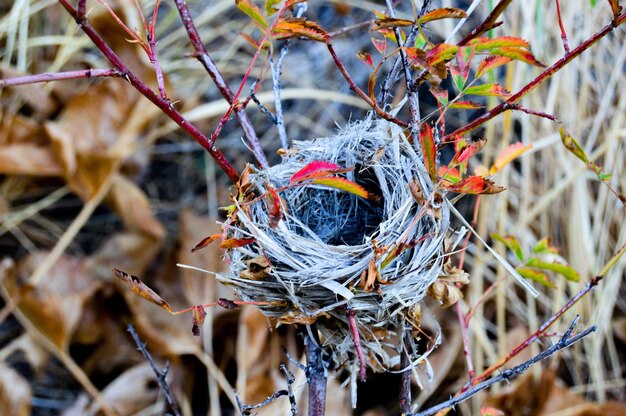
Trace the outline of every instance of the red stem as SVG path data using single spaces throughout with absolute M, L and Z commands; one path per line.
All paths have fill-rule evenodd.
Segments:
M 357 357 L 359 361 L 359 378 L 363 383 L 366 379 L 366 364 L 365 359 L 360 342 L 360 336 L 358 330 L 356 319 L 356 315 L 353 309 L 349 309 L 347 312 L 348 321 L 350 330 L 353 337 Z
M 200 62 L 213 80 L 221 94 L 225 98 L 228 103 L 232 105 L 235 97 L 232 91 L 224 79 L 205 47 L 200 37 L 194 22 L 190 14 L 185 0 L 174 0 L 180 15 L 190 41 L 195 51 L 194 55 Z M 240 123 L 245 136 L 259 164 L 264 168 L 269 166 L 260 144 L 258 137 L 248 116 L 244 108 L 242 107 L 235 110 L 236 115 Z
M 482 35 L 488 31 L 500 25 L 497 21 L 498 17 L 502 14 L 512 1 L 513 0 L 501 0 L 493 9 L 491 12 L 483 22 L 464 37 L 458 44 L 459 46 L 467 44 L 471 40 Z
M 126 66 L 106 42 L 91 25 L 83 14 L 79 14 L 77 10 L 66 0 L 57 0 L 61 4 L 96 46 L 131 85 L 160 109 L 204 148 L 208 151 L 219 167 L 223 170 L 234 184 L 240 179 L 238 173 L 213 142 L 208 139 L 200 130 L 185 119 L 178 111 L 173 108 L 169 102 L 158 95 L 131 71 Z
M 565 52 L 566 55 L 570 53 L 567 35 L 564 26 L 562 19 L 560 7 L 559 0 L 555 0 L 559 25 L 561 33 L 561 37 L 562 39 Z
M 566 65 L 617 27 L 626 21 L 626 13 L 622 13 L 613 21 L 602 28 L 602 29 L 544 71 L 538 76 L 519 91 L 504 102 L 493 108 L 466 125 L 445 136 L 442 144 L 450 141 L 452 137 L 466 133 L 476 128 L 500 114 L 511 109 L 515 109 L 514 103 L 527 94 Z
M 91 78 L 102 77 L 118 77 L 122 76 L 122 73 L 116 69 L 87 69 L 83 70 L 71 71 L 55 73 L 47 73 L 17 77 L 0 80 L 0 88 L 14 86 L 62 80 Z

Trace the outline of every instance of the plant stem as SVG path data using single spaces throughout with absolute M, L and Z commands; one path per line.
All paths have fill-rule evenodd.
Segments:
M 498 17 L 502 14 L 512 1 L 513 0 L 501 0 L 492 10 L 485 20 L 478 26 L 468 33 L 458 44 L 460 46 L 467 44 L 471 40 L 482 35 L 488 31 L 502 24 L 497 22 Z
M 182 21 L 195 52 L 194 56 L 198 59 L 215 83 L 218 89 L 227 102 L 232 105 L 235 98 L 235 96 L 207 51 L 200 37 L 185 0 L 175 0 L 175 3 L 181 17 Z M 261 147 L 258 137 L 246 112 L 242 106 L 235 109 L 235 113 L 240 123 L 245 136 L 259 165 L 264 168 L 268 167 L 269 165 Z
M 84 70 L 80 70 L 54 73 L 45 73 L 5 79 L 0 80 L 0 88 L 30 84 L 63 80 L 76 79 L 81 79 L 101 77 L 118 77 L 122 76 L 122 73 L 116 69 L 88 69 Z
M 599 31 L 545 70 L 533 80 L 527 84 L 519 91 L 504 102 L 493 108 L 464 126 L 445 136 L 442 144 L 449 142 L 454 136 L 466 133 L 476 128 L 504 112 L 516 108 L 513 104 L 531 91 L 544 81 L 552 76 L 566 65 L 620 25 L 626 21 L 626 13 L 622 13 L 613 21 L 605 26 Z
M 157 94 L 132 72 L 126 66 L 108 44 L 91 25 L 84 14 L 79 14 L 77 10 L 70 4 L 68 0 L 58 0 L 59 2 L 72 17 L 94 44 L 105 56 L 130 84 L 139 92 L 152 102 L 185 131 L 204 148 L 208 151 L 219 167 L 223 170 L 234 184 L 240 179 L 238 173 L 213 142 L 208 139 L 200 130 L 188 121 L 166 100 L 162 98 Z
M 304 342 L 307 358 L 306 374 L 309 387 L 308 391 L 309 393 L 308 416 L 325 416 L 325 408 L 327 376 L 327 365 L 323 357 L 323 349 L 319 346 L 319 341 L 312 338 L 308 331 L 303 330 Z M 314 334 L 316 330 L 315 326 L 311 324 L 310 331 Z
M 402 339 L 403 347 L 401 350 L 400 364 L 400 368 L 405 370 L 401 374 L 401 378 L 399 398 L 400 407 L 402 415 L 411 415 L 411 410 L 412 397 L 411 390 L 411 377 L 412 371 L 410 367 L 411 364 L 408 349 L 410 345 L 409 338 L 411 336 L 410 332 L 410 328 L 405 328 L 405 333 Z

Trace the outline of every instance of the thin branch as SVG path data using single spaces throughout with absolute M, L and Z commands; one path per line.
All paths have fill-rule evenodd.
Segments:
M 287 386 L 288 396 L 290 403 L 290 409 L 292 416 L 297 416 L 297 404 L 295 396 L 293 392 L 293 385 L 295 382 L 295 378 L 294 376 L 283 363 L 280 367 L 283 372 L 286 378 L 287 382 Z
M 544 81 L 549 78 L 604 37 L 626 21 L 626 13 L 622 13 L 613 21 L 605 26 L 599 31 L 545 70 L 538 76 L 526 85 L 519 91 L 504 102 L 493 108 L 464 126 L 445 136 L 441 144 L 449 143 L 454 136 L 466 133 L 478 127 L 502 113 L 511 109 L 516 109 L 511 105 L 513 104 L 538 86 Z
M 325 414 L 326 396 L 326 389 L 328 370 L 328 365 L 323 356 L 324 352 L 319 344 L 319 340 L 313 338 L 316 331 L 315 325 L 311 325 L 309 331 L 303 330 L 304 342 L 307 358 L 306 376 L 309 387 L 308 389 L 309 395 L 308 416 L 322 416 Z
M 276 64 L 270 56 L 270 66 L 272 74 L 273 87 L 275 107 L 275 116 L 276 124 L 281 145 L 285 150 L 289 149 L 289 143 L 286 131 L 280 95 L 281 89 L 280 78 L 283 60 L 287 53 L 289 48 L 288 42 L 286 43 L 281 50 Z
M 560 6 L 559 1 L 560 0 L 555 0 L 558 19 L 559 26 L 561 34 L 561 38 L 563 43 L 564 50 L 566 55 L 570 53 L 570 52 L 567 35 L 564 26 L 562 19 Z
M 157 45 L 155 31 L 156 20 L 160 3 L 160 0 L 157 0 L 155 4 L 152 18 L 146 31 L 146 33 L 148 44 L 150 50 L 149 59 L 153 66 L 155 73 L 158 87 L 161 98 L 168 100 L 165 88 L 163 73 L 158 58 L 158 54 L 156 46 Z
M 480 36 L 492 29 L 500 25 L 497 21 L 498 17 L 502 14 L 512 1 L 513 0 L 502 0 L 496 5 L 495 5 L 491 12 L 487 17 L 480 25 L 476 27 L 461 40 L 458 44 L 460 46 L 467 44 L 471 40 Z
M 502 381 L 508 381 L 520 375 L 530 368 L 530 366 L 551 356 L 557 352 L 569 347 L 598 329 L 596 325 L 594 325 L 572 337 L 570 335 L 578 321 L 578 315 L 572 323 L 568 330 L 558 342 L 551 347 L 519 365 L 503 372 L 497 376 L 480 383 L 458 396 L 424 411 L 415 414 L 415 416 L 428 416 L 433 415 L 440 411 L 451 408 L 493 385 Z
M 127 330 L 131 335 L 137 347 L 151 367 L 157 378 L 158 383 L 162 392 L 163 392 L 170 407 L 175 416 L 180 416 L 181 414 L 180 410 L 172 394 L 166 381 L 166 379 L 169 369 L 169 362 L 167 362 L 165 367 L 162 371 L 158 369 L 151 355 L 146 348 L 146 345 L 142 342 L 132 324 L 128 324 Z
M 353 339 L 356 353 L 359 363 L 359 377 L 360 381 L 364 382 L 366 378 L 366 364 L 365 359 L 360 341 L 360 337 L 356 320 L 356 315 L 353 309 L 348 309 L 346 313 L 348 318 L 349 326 Z
M 121 77 L 123 74 L 116 69 L 87 69 L 85 70 L 69 71 L 65 72 L 51 73 L 46 73 L 3 79 L 0 80 L 0 88 L 30 84 L 73 79 L 83 79 L 101 77 Z
M 207 51 L 201 39 L 191 16 L 185 0 L 175 0 L 175 3 L 181 17 L 182 21 L 195 52 L 194 56 L 199 60 L 215 83 L 221 94 L 232 107 L 235 96 Z M 240 123 L 245 136 L 259 165 L 266 169 L 269 165 L 261 147 L 258 137 L 248 116 L 244 108 L 235 108 L 235 113 Z
M 218 165 L 235 184 L 239 178 L 238 173 L 213 142 L 208 139 L 202 132 L 183 117 L 169 102 L 158 95 L 130 70 L 126 66 L 106 42 L 87 20 L 85 14 L 79 14 L 77 10 L 70 4 L 68 0 L 58 0 L 59 2 L 72 17 L 94 44 L 133 87 L 148 99 L 185 131 L 204 148 L 208 151 Z
M 286 396 L 290 393 L 286 390 L 278 390 L 261 402 L 253 405 L 250 405 L 239 403 L 240 410 L 243 415 L 251 415 L 252 410 L 260 408 L 268 405 L 281 396 Z
M 412 393 L 411 390 L 411 374 L 412 376 L 411 362 L 408 349 L 410 346 L 409 338 L 411 335 L 409 330 L 405 327 L 405 333 L 402 339 L 403 347 L 401 350 L 400 364 L 400 368 L 405 369 L 401 374 L 401 378 L 399 398 L 400 407 L 402 415 L 407 415 L 411 414 Z
M 272 123 L 276 125 L 277 121 L 276 117 L 270 110 L 265 107 L 257 97 L 255 91 L 257 86 L 261 79 L 256 79 L 250 88 L 250 97 L 253 102 L 257 105 L 260 111 L 264 114 L 268 116 Z

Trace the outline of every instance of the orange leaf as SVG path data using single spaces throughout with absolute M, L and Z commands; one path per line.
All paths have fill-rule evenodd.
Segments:
M 426 169 L 432 181 L 436 181 L 436 150 L 433 133 L 431 126 L 427 123 L 423 123 L 420 127 L 419 138 L 420 143 Z
M 442 43 L 437 45 L 426 53 L 426 59 L 429 66 L 434 66 L 439 63 L 443 62 L 448 61 L 454 58 L 458 50 L 458 46 L 444 43 Z
M 481 85 L 469 87 L 464 90 L 463 93 L 469 95 L 492 96 L 502 96 L 506 97 L 512 95 L 503 87 L 497 83 L 490 83 Z
M 292 185 L 299 182 L 310 179 L 322 177 L 326 177 L 332 174 L 348 172 L 350 169 L 342 168 L 336 164 L 323 161 L 313 161 L 305 166 L 294 174 L 290 179 L 290 184 Z
M 318 178 L 313 180 L 312 183 L 326 186 L 334 188 L 348 192 L 366 199 L 369 198 L 369 193 L 361 186 L 347 179 L 339 177 L 326 177 L 324 178 Z
M 457 101 L 450 104 L 448 108 L 461 109 L 479 109 L 484 107 L 482 104 L 471 101 Z
M 470 194 L 495 194 L 504 191 L 506 188 L 495 185 L 492 180 L 479 176 L 470 176 L 454 184 L 451 184 L 443 181 L 442 184 L 447 191 L 455 193 Z
M 191 251 L 192 253 L 205 247 L 209 244 L 216 240 L 221 238 L 222 234 L 221 233 L 217 233 L 209 236 L 200 241 L 195 247 L 193 247 Z
M 492 38 L 484 37 L 476 38 L 469 41 L 468 45 L 474 47 L 477 52 L 479 52 L 494 49 L 492 48 L 513 47 L 522 47 L 527 48 L 529 45 L 529 43 L 521 38 L 505 36 L 503 37 Z
M 402 49 L 411 63 L 414 65 L 422 67 L 426 65 L 426 54 L 424 50 L 417 48 L 402 47 Z
M 460 163 L 464 163 L 468 161 L 468 160 L 482 149 L 486 143 L 486 139 L 481 139 L 473 142 L 472 144 L 464 146 L 458 150 L 452 162 Z
M 294 37 L 304 37 L 316 41 L 324 43 L 330 43 L 331 39 L 330 35 L 322 29 L 320 25 L 315 22 L 299 18 L 289 18 L 291 19 L 280 20 L 274 27 L 273 32 L 278 35 L 278 39 L 286 39 Z
M 512 161 L 524 153 L 532 148 L 532 145 L 525 145 L 521 142 L 517 142 L 508 146 L 505 150 L 500 153 L 495 160 L 494 164 L 491 167 L 489 172 L 492 176 L 499 171 L 505 166 Z
M 265 185 L 267 190 L 266 198 L 265 198 L 268 209 L 270 227 L 275 228 L 279 222 L 282 218 L 281 204 L 281 200 L 276 190 L 266 183 Z
M 479 78 L 488 72 L 511 61 L 511 58 L 503 56 L 489 56 L 480 63 L 476 71 L 475 78 Z
M 267 24 L 266 20 L 258 6 L 254 2 L 250 0 L 235 0 L 236 5 L 239 9 L 264 28 L 266 28 Z
M 251 244 L 255 242 L 255 238 L 230 238 L 225 240 L 220 244 L 220 248 L 223 249 L 231 249 L 245 246 Z
M 138 277 L 129 274 L 123 271 L 114 268 L 113 270 L 115 275 L 122 281 L 130 286 L 131 290 L 136 294 L 161 307 L 170 313 L 172 313 L 172 309 L 170 305 L 150 288 L 140 281 Z
M 371 31 L 376 31 L 380 29 L 388 28 L 403 27 L 408 26 L 412 26 L 416 23 L 411 20 L 400 19 L 387 17 L 381 17 L 377 19 L 371 29 Z
M 541 67 L 545 67 L 545 65 L 537 60 L 531 52 L 525 49 L 520 48 L 516 47 L 504 47 L 500 48 L 495 48 L 490 51 L 491 54 L 495 55 L 509 58 L 517 60 L 536 66 Z
M 192 333 L 195 337 L 200 335 L 200 328 L 203 324 L 207 314 L 203 306 L 201 305 L 197 305 L 192 308 L 193 324 L 192 329 Z
M 419 19 L 419 23 L 423 24 L 427 23 L 431 21 L 449 18 L 453 18 L 458 19 L 467 17 L 467 13 L 463 10 L 456 8 L 440 8 L 431 11 L 425 14 Z

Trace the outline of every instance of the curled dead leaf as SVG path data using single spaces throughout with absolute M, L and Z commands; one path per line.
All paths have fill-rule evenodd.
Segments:
M 240 277 L 245 279 L 254 280 L 262 280 L 269 276 L 271 268 L 271 264 L 269 260 L 264 256 L 258 256 L 246 261 L 248 268 L 240 273 Z
M 113 272 L 118 278 L 129 286 L 134 293 L 144 298 L 168 311 L 170 313 L 172 313 L 172 309 L 170 305 L 150 288 L 146 285 L 137 277 L 129 274 L 121 270 L 113 268 Z

